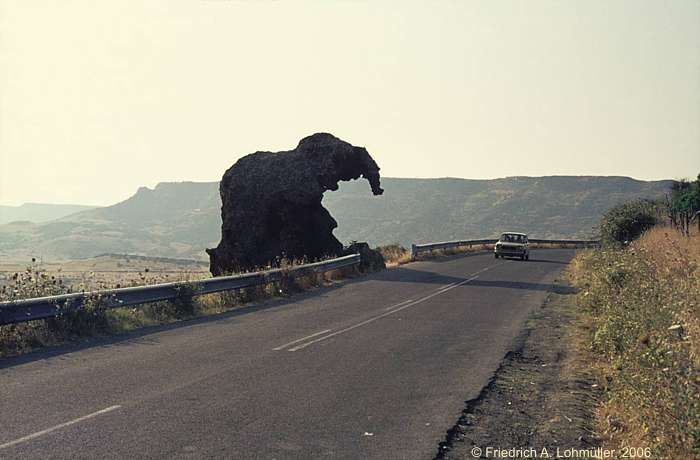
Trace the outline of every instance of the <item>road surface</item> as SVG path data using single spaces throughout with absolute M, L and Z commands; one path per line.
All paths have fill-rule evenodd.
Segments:
M 0 361 L 0 458 L 107 458 L 422 459 L 434 458 L 439 444 L 458 418 L 466 400 L 477 396 L 523 329 L 528 312 L 540 304 L 574 251 L 566 250 L 533 250 L 530 262 L 496 259 L 488 253 L 413 263 L 315 291 L 210 318 L 195 320 L 95 341 L 87 345 L 63 347 Z

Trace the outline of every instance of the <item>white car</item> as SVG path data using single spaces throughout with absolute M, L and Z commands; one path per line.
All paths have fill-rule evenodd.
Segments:
M 529 260 L 529 246 L 528 237 L 525 233 L 509 232 L 503 232 L 494 246 L 494 258 L 517 257 L 523 260 Z

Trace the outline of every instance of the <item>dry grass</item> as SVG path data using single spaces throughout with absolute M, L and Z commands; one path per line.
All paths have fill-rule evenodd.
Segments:
M 578 300 L 593 328 L 590 338 L 590 345 L 605 397 L 596 414 L 598 427 L 609 447 L 650 447 L 654 458 L 700 458 L 700 234 L 689 238 L 668 227 L 654 227 L 626 249 L 606 249 L 583 251 L 578 254 L 570 268 L 574 284 L 579 288 Z
M 389 268 L 408 263 L 411 261 L 411 251 L 398 244 L 392 244 L 390 245 L 383 246 L 376 248 L 381 254 L 384 259 L 387 268 Z
M 15 289 L 17 277 L 32 273 L 60 281 L 71 292 L 77 292 L 179 281 L 186 281 L 210 277 L 207 265 L 196 261 L 181 261 L 150 257 L 105 255 L 87 259 L 76 260 L 63 263 L 44 263 L 34 260 L 24 264 L 12 263 L 0 264 L 0 290 L 4 287 Z M 35 297 L 23 291 L 18 293 L 18 298 Z M 41 291 L 47 287 L 39 283 L 34 283 Z M 29 284 L 22 282 L 22 289 L 28 288 Z

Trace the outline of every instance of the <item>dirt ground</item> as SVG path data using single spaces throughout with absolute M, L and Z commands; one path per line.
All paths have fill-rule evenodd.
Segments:
M 578 320 L 572 290 L 560 281 L 561 288 L 549 294 L 544 304 L 530 316 L 526 330 L 518 341 L 516 349 L 507 355 L 490 383 L 475 400 L 468 401 L 461 417 L 439 448 L 436 459 L 516 458 L 520 448 L 520 458 L 548 458 L 542 450 L 546 449 L 550 459 L 567 455 L 567 449 L 594 450 L 598 445 L 598 439 L 592 428 L 592 411 L 596 403 L 598 390 L 588 369 L 584 369 L 587 327 Z M 516 449 L 509 452 L 497 452 L 493 449 Z

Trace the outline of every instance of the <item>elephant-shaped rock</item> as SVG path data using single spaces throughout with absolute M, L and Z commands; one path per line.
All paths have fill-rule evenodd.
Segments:
M 368 180 L 373 194 L 380 195 L 383 191 L 380 185 L 379 168 L 365 148 L 352 145 L 326 133 L 318 133 L 302 139 L 294 150 L 281 152 L 258 152 L 242 157 L 226 171 L 220 183 L 222 219 L 221 241 L 216 248 L 206 250 L 210 258 L 210 272 L 216 276 L 270 266 L 276 266 L 282 258 L 313 260 L 343 254 L 343 246 L 332 234 L 338 224 L 322 205 L 323 193 L 328 190 L 338 190 L 338 181 L 348 181 L 362 177 Z

